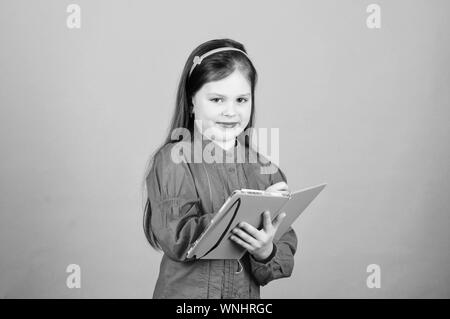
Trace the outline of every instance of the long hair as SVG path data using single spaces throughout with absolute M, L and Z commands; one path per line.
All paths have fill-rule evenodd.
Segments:
M 151 220 L 151 207 L 146 186 L 146 181 L 153 164 L 154 157 L 162 148 L 168 144 L 177 142 L 179 140 L 172 140 L 171 133 L 178 128 L 184 128 L 189 130 L 192 139 L 194 135 L 194 118 L 191 114 L 192 108 L 192 98 L 201 88 L 206 83 L 220 80 L 228 76 L 238 68 L 250 82 L 252 99 L 250 120 L 244 131 L 248 128 L 253 127 L 255 116 L 255 98 L 254 94 L 257 80 L 257 72 L 251 61 L 243 54 L 237 51 L 223 51 L 215 53 L 209 56 L 193 69 L 191 76 L 189 75 L 193 62 L 195 56 L 200 56 L 211 50 L 222 47 L 230 47 L 239 49 L 247 53 L 244 46 L 239 42 L 229 39 L 214 39 L 206 42 L 195 48 L 189 56 L 186 62 L 179 82 L 176 99 L 175 108 L 167 136 L 161 146 L 156 149 L 152 154 L 148 162 L 143 182 L 143 186 L 146 200 L 144 211 L 143 226 L 146 237 L 151 246 L 157 250 L 162 249 L 152 229 Z M 247 138 L 244 145 L 249 146 Z

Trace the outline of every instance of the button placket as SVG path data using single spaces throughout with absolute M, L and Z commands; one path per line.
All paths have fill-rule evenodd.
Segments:
M 226 162 L 227 172 L 230 173 L 234 174 L 236 171 L 236 164 L 234 160 L 234 154 L 230 152 L 228 153 L 226 153 Z

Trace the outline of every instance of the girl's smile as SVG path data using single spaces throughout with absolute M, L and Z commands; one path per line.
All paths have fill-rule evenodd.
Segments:
M 216 122 L 216 124 L 226 129 L 234 128 L 237 125 L 239 125 L 239 122 Z

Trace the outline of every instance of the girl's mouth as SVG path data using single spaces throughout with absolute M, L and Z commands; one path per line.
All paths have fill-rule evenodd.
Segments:
M 239 123 L 240 122 L 216 122 L 216 124 L 224 128 L 232 128 L 236 127 Z

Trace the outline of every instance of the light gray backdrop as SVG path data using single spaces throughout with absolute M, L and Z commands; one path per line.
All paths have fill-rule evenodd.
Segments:
M 189 52 L 203 41 L 227 36 L 244 43 L 259 72 L 260 80 L 257 90 L 257 127 L 280 127 L 280 163 L 293 190 L 325 182 L 329 185 L 294 226 L 301 241 L 292 278 L 272 282 L 262 290 L 263 298 L 347 298 L 450 297 L 449 108 L 450 5 L 448 1 L 142 1 L 0 1 L 0 9 L 0 184 L 0 297 L 125 298 L 151 298 L 162 255 L 151 249 L 143 235 L 141 182 L 149 155 L 164 137 L 173 109 L 177 82 Z M 68 29 L 66 7 L 73 2 L 81 6 L 81 29 Z M 373 2 L 381 6 L 381 29 L 368 29 L 366 7 Z M 68 289 L 66 268 L 70 263 L 81 266 L 81 289 Z M 377 263 L 381 268 L 381 288 L 368 289 L 366 266 Z

